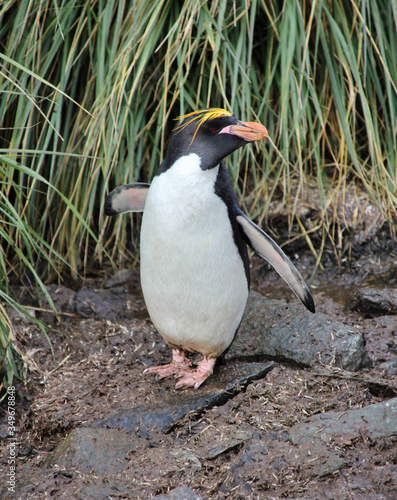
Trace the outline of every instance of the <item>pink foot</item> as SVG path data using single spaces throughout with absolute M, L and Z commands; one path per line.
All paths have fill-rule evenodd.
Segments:
M 180 379 L 177 383 L 175 389 L 192 387 L 197 390 L 203 382 L 213 373 L 214 365 L 215 367 L 216 358 L 207 358 L 204 356 L 202 360 L 198 362 L 196 369 L 191 369 L 183 374 Z
M 191 372 L 192 368 L 191 362 L 184 351 L 173 349 L 172 352 L 172 361 L 170 364 L 152 367 L 148 368 L 144 370 L 143 374 L 150 373 L 156 373 L 160 379 L 173 375 L 178 378 L 180 377 L 184 377 L 186 374 Z

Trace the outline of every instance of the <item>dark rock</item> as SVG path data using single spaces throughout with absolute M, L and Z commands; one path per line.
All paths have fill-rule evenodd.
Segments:
M 229 451 L 240 447 L 244 442 L 248 440 L 252 437 L 252 433 L 247 432 L 243 432 L 238 434 L 239 435 L 232 439 L 225 440 L 209 449 L 206 454 L 206 458 L 210 460 L 217 458 L 220 455 Z
M 324 443 L 316 439 L 298 446 L 293 446 L 290 442 L 280 441 L 276 443 L 267 441 L 267 435 L 262 439 L 253 439 L 246 449 L 244 453 L 238 456 L 227 472 L 221 491 L 225 493 L 240 491 L 240 486 L 244 484 L 247 477 L 255 482 L 259 481 L 265 486 L 273 482 L 275 477 L 287 470 L 304 469 L 310 477 L 323 477 L 333 473 L 345 465 L 346 461 L 328 448 Z M 275 447 L 279 451 L 280 459 L 274 452 Z M 268 444 L 272 451 L 268 453 Z M 252 476 L 254 470 L 257 476 Z
M 128 283 L 135 278 L 136 278 L 137 270 L 133 269 L 121 269 L 123 270 L 118 270 L 114 272 L 114 274 L 110 277 L 105 279 L 103 285 L 105 289 L 116 287 L 127 284 Z M 139 270 L 138 273 L 139 276 Z
M 46 287 L 47 296 L 41 289 L 38 297 L 34 291 L 30 290 L 30 293 L 25 289 L 18 287 L 14 289 L 15 294 L 19 297 L 19 302 L 27 306 L 33 306 L 33 308 L 26 310 L 31 317 L 17 309 L 9 308 L 8 315 L 14 324 L 27 324 L 25 325 L 35 324 L 33 318 L 37 318 L 50 325 L 54 319 L 55 310 L 58 313 L 65 313 L 73 315 L 74 311 L 74 297 L 76 292 L 62 285 L 52 284 Z M 52 300 L 52 304 L 49 304 L 48 297 Z
M 381 363 L 395 360 L 397 355 L 397 338 L 396 334 L 397 328 L 397 315 L 387 315 L 362 319 L 360 323 L 361 328 L 365 331 L 366 349 L 376 365 Z
M 327 443 L 331 441 L 343 443 L 347 439 L 351 439 L 357 436 L 364 434 L 373 439 L 392 436 L 397 434 L 397 397 L 389 400 L 368 406 L 361 409 L 342 412 L 329 412 L 311 417 L 309 422 L 297 425 L 292 428 L 289 433 L 291 442 L 297 444 L 315 439 L 319 439 Z
M 126 498 L 135 498 L 135 493 L 133 488 L 127 488 L 123 487 L 119 484 L 115 483 L 107 483 L 107 484 L 102 481 L 93 484 L 89 484 L 78 489 L 74 494 L 77 500 L 107 500 L 117 498 L 117 499 Z
M 180 486 L 170 491 L 167 495 L 160 495 L 152 498 L 158 500 L 201 500 L 202 497 L 198 495 L 191 489 L 185 486 Z
M 397 357 L 396 359 L 386 362 L 382 363 L 379 365 L 379 369 L 384 371 L 387 376 L 392 377 L 396 377 L 397 380 Z
M 235 496 L 235 498 L 243 498 L 251 493 L 252 493 L 252 489 L 242 476 L 239 477 L 238 485 L 231 488 L 230 483 L 227 476 L 226 480 L 221 487 L 220 491 L 226 498 L 230 497 L 231 490 L 233 494 L 239 496 Z
M 393 315 L 397 314 L 397 290 L 388 288 L 373 289 L 369 288 L 363 288 L 356 292 L 349 309 L 365 314 L 376 315 Z
M 137 312 L 143 309 L 143 299 L 140 299 L 133 295 L 129 294 L 124 287 L 120 286 L 107 290 L 98 289 L 92 290 L 82 290 L 76 293 L 74 299 L 76 313 L 86 317 L 100 319 L 108 319 L 112 321 L 120 320 L 124 318 L 129 319 L 137 317 Z
M 191 450 L 182 448 L 177 448 L 172 451 L 172 457 L 178 462 L 184 464 L 188 463 L 191 467 L 199 471 L 202 467 L 201 463 L 199 459 L 196 455 L 191 452 Z
M 312 475 L 320 477 L 331 475 L 348 463 L 346 459 L 338 455 L 335 450 L 341 449 L 345 443 L 350 443 L 353 438 L 364 435 L 373 440 L 384 437 L 388 437 L 397 434 L 397 397 L 387 401 L 371 405 L 362 409 L 339 412 L 329 412 L 311 417 L 309 422 L 295 425 L 288 432 L 290 441 L 293 445 L 293 459 L 299 464 L 306 466 L 310 464 Z M 280 446 L 284 445 L 285 440 L 281 439 Z
M 156 405 L 141 405 L 120 411 L 112 417 L 95 423 L 99 427 L 115 427 L 133 431 L 141 437 L 149 437 L 158 432 L 166 432 L 188 414 L 200 414 L 205 410 L 225 403 L 246 387 L 251 382 L 265 377 L 268 372 L 273 368 L 273 363 L 256 363 L 234 364 L 230 363 L 217 369 L 215 374 L 197 391 L 166 392 L 160 396 Z
M 76 292 L 62 285 L 57 285 L 47 285 L 46 289 L 52 300 L 57 311 L 69 313 L 74 313 L 74 299 Z M 45 300 L 43 294 L 41 299 Z
M 34 318 L 36 317 L 36 313 L 34 309 L 28 311 L 29 316 L 18 309 L 12 307 L 8 307 L 7 314 L 13 325 L 34 325 L 35 323 Z
M 64 469 L 71 469 L 75 468 L 80 471 L 88 473 L 92 471 L 100 474 L 109 473 L 113 473 L 123 469 L 126 465 L 126 456 L 138 450 L 142 450 L 146 443 L 141 440 L 127 435 L 123 432 L 115 429 L 79 428 L 72 431 L 57 447 L 47 458 L 44 465 L 49 466 L 56 464 Z
M 293 361 L 300 364 L 311 366 L 318 364 L 326 364 L 338 366 L 347 370 L 356 371 L 371 363 L 364 347 L 365 342 L 362 334 L 340 323 L 321 313 L 312 314 L 299 303 L 289 304 L 279 300 L 272 300 L 266 299 L 256 292 L 251 292 L 247 304 L 246 310 L 237 336 L 229 351 L 225 356 L 227 360 L 255 356 L 268 356 L 276 359 Z
M 293 448 L 294 457 L 292 461 L 294 465 L 302 466 L 306 468 L 310 466 L 310 475 L 313 477 L 324 477 L 333 474 L 347 464 L 347 460 L 340 456 L 319 439 L 315 438 L 311 438 L 307 442 L 301 443 Z

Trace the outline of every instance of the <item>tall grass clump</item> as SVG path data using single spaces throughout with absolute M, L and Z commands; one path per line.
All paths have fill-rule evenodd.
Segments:
M 397 9 L 391 0 L 312 0 L 209 2 L 190 0 L 177 2 L 145 0 L 38 1 L 12 0 L 0 3 L 0 168 L 2 223 L 1 282 L 2 300 L 11 304 L 11 286 L 28 275 L 39 286 L 68 272 L 75 276 L 110 256 L 115 263 L 136 259 L 138 215 L 108 220 L 104 215 L 104 197 L 114 186 L 135 181 L 150 181 L 162 159 L 173 125 L 172 119 L 198 108 L 209 106 L 225 107 L 244 120 L 259 120 L 268 128 L 272 141 L 235 152 L 228 166 L 241 201 L 256 220 L 265 222 L 270 205 L 277 201 L 287 215 L 288 228 L 297 227 L 319 259 L 326 241 L 332 242 L 337 253 L 342 247 L 345 222 L 345 204 L 347 189 L 365 193 L 370 203 L 390 222 L 396 221 L 397 111 Z M 309 193 L 317 200 L 311 211 L 298 211 L 304 193 Z

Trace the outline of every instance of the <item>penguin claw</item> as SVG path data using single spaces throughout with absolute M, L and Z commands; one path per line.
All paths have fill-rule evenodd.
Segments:
M 172 362 L 166 365 L 156 366 L 148 368 L 143 371 L 143 374 L 151 373 L 155 373 L 157 375 L 156 379 L 159 380 L 173 375 L 174 377 L 179 378 L 184 377 L 192 371 L 191 365 L 192 366 L 191 362 L 184 351 L 173 349 L 172 354 Z
M 195 390 L 199 388 L 212 373 L 212 371 L 205 375 L 198 375 L 196 370 L 187 373 L 179 380 L 175 386 L 175 389 L 183 389 L 193 387 Z
M 186 388 L 192 387 L 196 390 L 202 385 L 213 372 L 216 360 L 215 358 L 210 359 L 205 357 L 198 364 L 196 370 L 191 370 L 184 375 L 176 384 L 175 389 Z
M 156 379 L 159 380 L 171 376 L 178 378 L 183 377 L 191 371 L 185 367 L 181 367 L 171 363 L 170 364 L 152 367 L 148 368 L 143 371 L 143 374 L 153 373 L 157 375 Z
M 193 373 L 188 374 L 178 381 L 175 387 L 176 390 L 181 389 L 189 388 L 191 387 L 195 389 L 195 390 L 199 388 L 202 384 L 208 377 L 202 378 L 204 379 L 197 380 L 197 377 L 195 376 L 195 372 L 191 372 Z
M 172 362 L 169 364 L 147 368 L 143 372 L 143 374 L 152 373 L 157 375 L 157 380 L 172 376 L 180 380 L 176 383 L 175 389 L 179 389 L 192 387 L 197 390 L 213 372 L 216 360 L 216 358 L 207 358 L 205 355 L 202 360 L 197 363 L 197 368 L 193 369 L 191 362 L 184 351 L 173 349 L 172 353 L 173 357 Z

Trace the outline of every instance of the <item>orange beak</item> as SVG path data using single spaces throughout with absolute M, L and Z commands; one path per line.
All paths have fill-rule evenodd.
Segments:
M 218 133 L 226 133 L 240 137 L 248 142 L 252 142 L 263 139 L 268 136 L 267 130 L 262 124 L 253 122 L 240 122 L 236 125 L 231 125 L 224 128 Z

